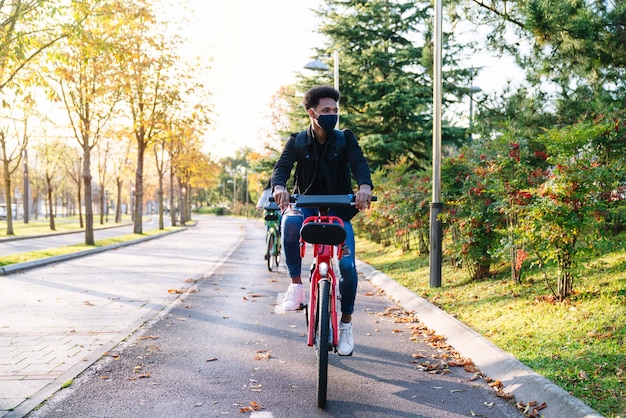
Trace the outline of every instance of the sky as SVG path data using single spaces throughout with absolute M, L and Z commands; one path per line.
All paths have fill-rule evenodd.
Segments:
M 319 8 L 320 0 L 169 0 L 174 5 L 167 8 L 173 17 L 177 15 L 188 20 L 180 34 L 189 39 L 187 53 L 212 59 L 210 72 L 207 76 L 213 93 L 214 123 L 206 138 L 207 147 L 212 156 L 218 158 L 234 155 L 235 151 L 245 146 L 260 150 L 263 142 L 262 135 L 267 131 L 269 108 L 272 96 L 283 86 L 295 82 L 295 74 L 303 70 L 304 65 L 314 58 L 314 48 L 324 46 L 325 39 L 315 31 L 319 21 L 311 9 Z M 520 73 L 509 60 L 492 57 L 483 54 L 473 58 L 475 65 L 489 67 L 476 77 L 474 84 L 487 93 L 496 91 L 504 85 L 508 79 L 515 79 Z M 469 108 L 469 102 L 466 98 L 460 106 Z M 185 1 L 187 8 L 180 7 Z M 467 116 L 460 124 L 469 120 Z
M 262 146 L 262 128 L 267 125 L 266 117 L 269 113 L 271 99 L 281 86 L 293 83 L 295 76 L 313 57 L 315 47 L 322 46 L 323 38 L 315 32 L 318 21 L 311 9 L 317 9 L 320 0 L 186 0 L 192 12 L 179 10 L 190 21 L 181 34 L 190 40 L 191 51 L 195 54 L 212 58 L 211 69 L 208 79 L 213 92 L 212 102 L 215 110 L 213 129 L 208 132 L 206 140 L 210 154 L 219 158 L 234 154 L 235 150 L 247 145 L 254 149 Z

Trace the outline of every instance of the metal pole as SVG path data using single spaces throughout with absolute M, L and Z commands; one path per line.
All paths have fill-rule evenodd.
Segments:
M 470 98 L 469 115 L 469 141 L 471 145 L 473 138 L 472 132 L 473 128 L 473 93 L 470 88 L 469 100 Z
M 28 162 L 27 151 L 25 148 L 23 155 L 24 161 L 23 185 L 24 191 L 23 197 L 24 217 L 24 224 L 29 224 L 29 211 L 30 213 L 29 200 L 30 190 L 28 168 Z
M 334 60 L 333 69 L 333 76 L 334 88 L 339 91 L 339 63 L 338 50 L 334 50 L 333 53 L 333 62 Z M 338 115 L 337 122 L 335 128 L 335 129 L 339 129 L 339 117 Z
M 334 64 L 334 69 L 333 67 L 334 73 L 333 77 L 334 83 L 334 88 L 339 91 L 339 65 L 338 50 L 334 50 L 333 54 Z
M 434 0 L 435 9 L 434 26 L 433 103 L 433 164 L 432 187 L 432 201 L 430 205 L 430 287 L 441 287 L 442 258 L 442 227 L 439 218 L 443 206 L 441 202 L 441 138 L 442 116 L 442 8 L 442 0 Z

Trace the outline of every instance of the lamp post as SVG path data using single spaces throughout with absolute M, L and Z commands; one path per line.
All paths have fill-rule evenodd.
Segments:
M 442 211 L 443 205 L 441 201 L 441 167 L 442 113 L 442 28 L 443 0 L 434 0 L 434 28 L 433 47 L 434 51 L 433 70 L 433 134 L 432 139 L 433 147 L 432 201 L 430 205 L 430 257 L 429 261 L 430 273 L 430 287 L 441 287 L 442 259 L 442 226 L 439 216 Z
M 480 87 L 476 86 L 472 86 L 468 89 L 469 95 L 470 104 L 469 109 L 469 142 L 471 143 L 473 139 L 473 94 L 476 93 L 483 91 Z
M 339 90 L 339 65 L 338 50 L 333 50 L 333 85 L 336 90 Z M 313 60 L 305 65 L 303 68 L 315 71 L 322 71 L 329 72 L 329 66 L 319 60 Z M 335 129 L 339 129 L 339 121 L 338 119 Z

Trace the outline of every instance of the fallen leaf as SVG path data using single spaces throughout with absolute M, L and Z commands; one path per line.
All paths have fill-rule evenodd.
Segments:
M 214 357 L 211 358 L 209 358 L 204 361 L 209 362 L 215 361 L 218 359 Z
M 139 340 L 143 340 L 150 339 L 155 340 L 159 338 L 158 336 L 150 335 L 146 336 L 143 336 L 139 337 Z
M 255 402 L 250 402 L 248 406 L 242 407 L 239 409 L 240 413 L 244 413 L 262 410 L 264 408 L 257 403 Z

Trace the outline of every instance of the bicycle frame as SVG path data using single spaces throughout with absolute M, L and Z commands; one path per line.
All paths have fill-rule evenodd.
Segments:
M 312 243 L 301 236 L 300 241 L 300 256 L 303 258 L 305 254 L 306 242 L 313 244 L 313 254 L 315 267 L 311 274 L 310 292 L 308 316 L 308 326 L 307 345 L 312 347 L 315 343 L 316 313 L 316 309 L 318 302 L 318 286 L 320 281 L 325 280 L 330 282 L 330 296 L 329 300 L 331 325 L 332 331 L 332 340 L 331 345 L 335 350 L 338 343 L 338 323 L 337 300 L 338 281 L 333 266 L 333 262 L 335 255 L 335 247 L 337 247 L 337 260 L 340 260 L 343 254 L 343 249 L 344 243 L 342 238 L 341 243 L 331 242 L 332 236 L 327 244 L 317 239 Z M 336 216 L 331 216 L 319 214 L 305 219 L 303 223 L 303 232 L 307 224 L 328 225 L 334 225 L 343 229 L 344 223 L 342 219 Z

